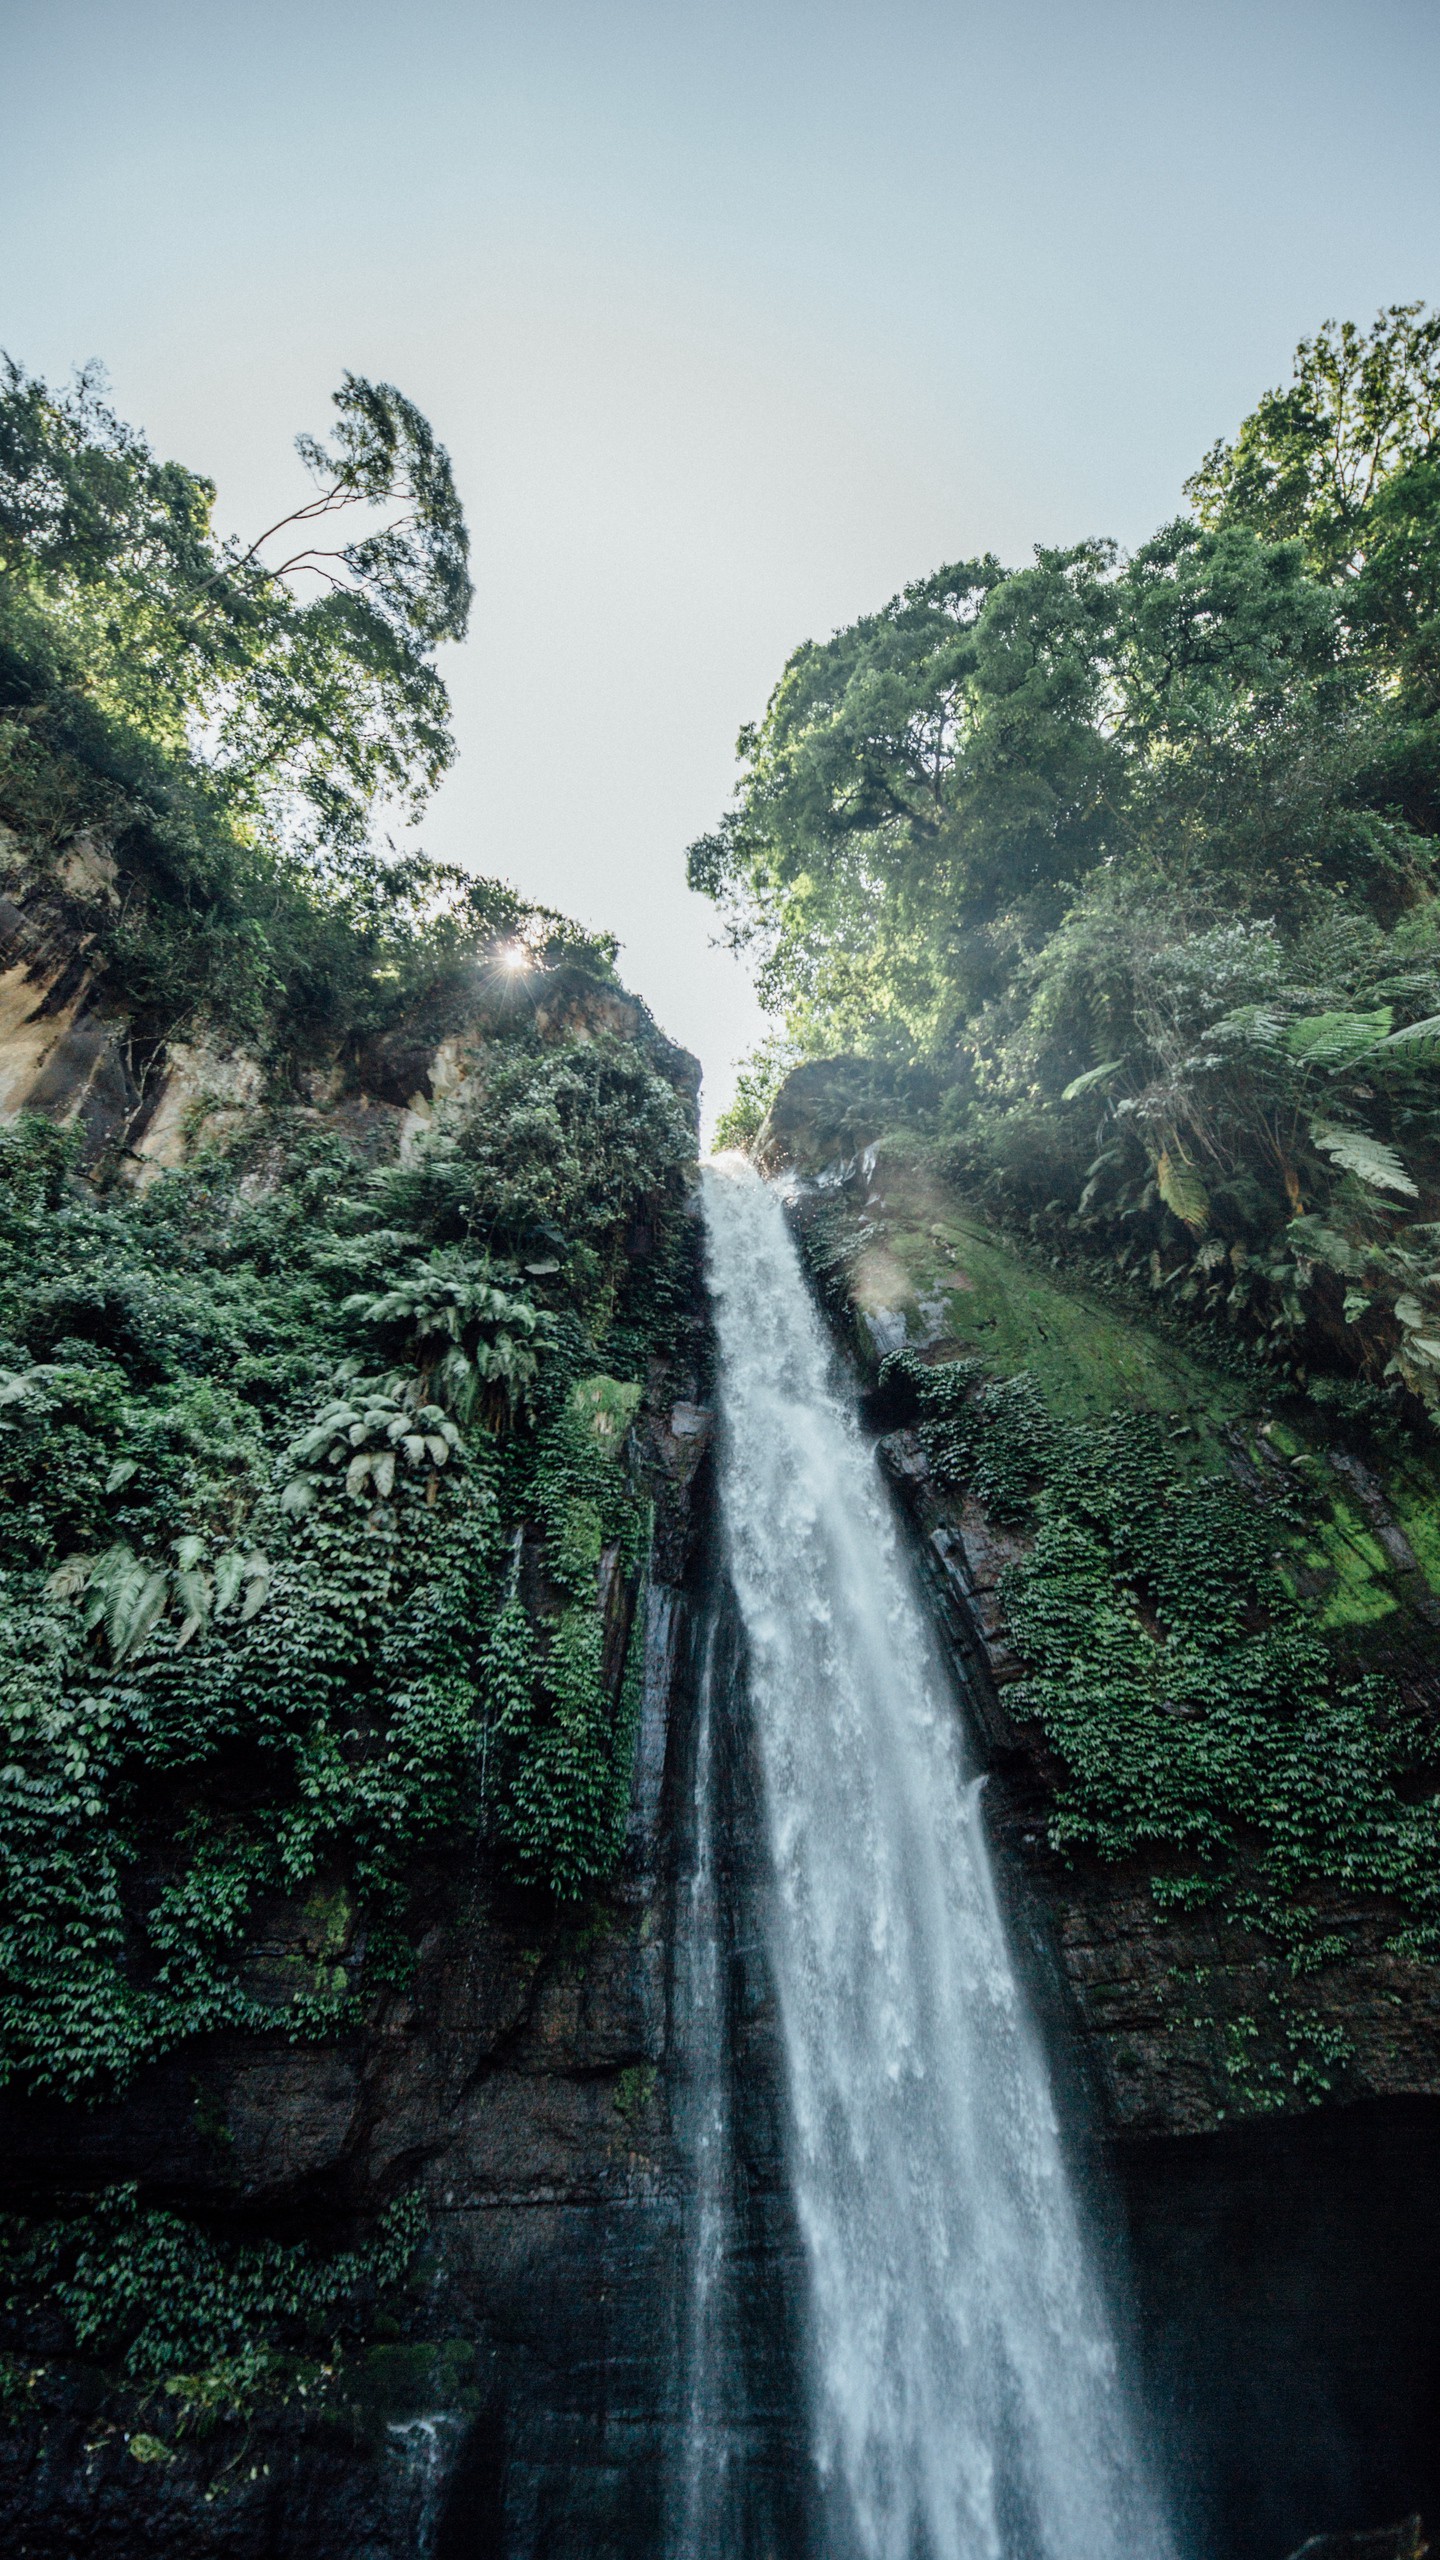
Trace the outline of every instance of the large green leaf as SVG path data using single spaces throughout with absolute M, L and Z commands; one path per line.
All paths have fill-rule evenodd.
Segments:
M 1073 1079 L 1063 1091 L 1062 1100 L 1068 1102 L 1102 1083 L 1118 1071 L 1124 1061 L 1110 1060 L 1094 1067 Z
M 165 1611 L 170 1594 L 170 1574 L 163 1567 L 147 1567 L 133 1557 L 115 1575 L 106 1624 L 112 1658 L 117 1666 L 144 1643 Z
M 1251 1045 L 1273 1051 L 1283 1046 L 1286 1026 L 1281 1015 L 1272 1008 L 1258 1003 L 1252 1003 L 1234 1009 L 1211 1025 L 1205 1037 L 1211 1040 Z
M 1353 1174 L 1371 1188 L 1390 1191 L 1416 1198 L 1419 1192 L 1397 1153 L 1384 1143 L 1364 1133 L 1320 1122 L 1311 1122 L 1311 1135 L 1314 1142 L 1344 1170 Z
M 1390 1033 L 1394 1010 L 1386 1005 L 1367 1013 L 1331 1011 L 1293 1021 L 1286 1026 L 1283 1043 L 1289 1054 L 1303 1064 L 1334 1072 L 1350 1065 L 1371 1054 Z
M 1210 1210 L 1208 1196 L 1194 1166 L 1180 1152 L 1167 1150 L 1161 1153 L 1156 1166 L 1156 1179 L 1161 1198 L 1176 1217 L 1195 1232 L 1203 1232 L 1209 1222 Z
M 1403 1026 L 1389 1036 L 1376 1054 L 1374 1063 L 1378 1065 L 1398 1064 L 1409 1067 L 1430 1066 L 1440 1061 L 1440 1016 L 1431 1016 Z

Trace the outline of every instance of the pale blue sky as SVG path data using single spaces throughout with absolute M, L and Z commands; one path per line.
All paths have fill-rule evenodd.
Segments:
M 948 558 L 1103 532 L 1134 542 L 1176 508 L 1185 471 L 1287 367 L 1293 342 L 1330 314 L 1367 320 L 1381 301 L 1440 297 L 1440 8 L 1421 0 L 1264 0 L 1183 7 L 1161 0 L 887 0 L 742 0 L 702 8 L 681 0 L 403 0 L 399 3 L 0 0 L 0 345 L 51 376 L 98 354 L 122 408 L 163 449 L 218 479 L 222 523 L 254 531 L 294 487 L 293 432 L 321 428 L 342 366 L 394 379 L 423 405 L 453 453 L 475 540 L 478 599 L 472 641 L 450 659 L 462 759 L 422 831 L 426 843 L 622 935 L 622 966 L 672 1032 L 703 1054 L 712 1108 L 759 1023 L 741 971 L 709 945 L 714 919 L 683 887 L 682 849 L 725 805 L 737 725 L 758 713 L 786 655 Z

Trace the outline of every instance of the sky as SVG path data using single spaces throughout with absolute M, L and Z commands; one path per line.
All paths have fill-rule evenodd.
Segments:
M 423 408 L 451 453 L 472 533 L 477 599 L 468 643 L 444 654 L 461 754 L 420 831 L 425 846 L 621 936 L 621 972 L 705 1066 L 708 1116 L 726 1099 L 736 1058 L 768 1027 L 708 905 L 684 887 L 684 847 L 717 821 L 735 781 L 734 743 L 802 639 L 824 636 L 947 560 L 1106 533 L 1133 544 L 1179 508 L 1184 475 L 1288 368 L 1293 345 L 1328 316 L 1368 320 L 1383 302 L 1440 298 L 1440 8 L 1409 0 L 635 0 L 0 0 L 0 347 L 52 380 L 98 356 L 121 414 L 218 485 L 217 522 L 248 537 L 306 493 L 291 439 L 324 428 L 342 368 L 394 381 Z

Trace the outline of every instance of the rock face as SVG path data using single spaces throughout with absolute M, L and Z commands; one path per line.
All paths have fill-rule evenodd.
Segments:
M 1134 1401 L 1180 1424 L 1187 1404 L 1211 1388 L 1168 1341 L 1034 1271 L 898 1148 L 867 1143 L 884 1124 L 873 1094 L 818 1067 L 798 1071 L 782 1090 L 760 1142 L 771 1170 L 796 1167 L 795 1219 L 826 1305 L 859 1378 L 880 1456 L 972 1706 L 1003 1887 L 1046 2014 L 1068 2104 L 1083 2127 L 1095 2199 L 1132 2298 L 1141 2369 L 1192 2545 L 1210 2560 L 1275 2560 L 1316 2535 L 1315 2553 L 1413 2550 L 1411 2527 L 1366 2536 L 1378 2517 L 1440 2512 L 1440 2357 L 1431 2314 L 1440 2256 L 1440 1967 L 1393 1949 L 1397 1909 L 1338 1892 L 1324 1909 L 1332 1956 L 1305 1995 L 1349 2052 L 1345 2075 L 1319 2105 L 1294 2091 L 1274 2115 L 1248 2109 L 1227 2066 L 1227 2029 L 1265 2000 L 1275 1954 L 1224 1911 L 1159 1914 L 1148 1860 L 1116 1864 L 1055 1853 L 1047 1834 L 1060 1769 L 1041 1731 L 1015 1707 L 1024 1666 L 1007 1620 L 1003 1578 L 1032 1540 L 934 1479 L 918 1434 L 872 1384 L 885 1353 L 912 1347 L 926 1360 L 973 1356 L 998 1376 L 1023 1367 L 1091 1414 Z M 1342 1450 L 1332 1468 L 1354 1540 L 1370 1557 L 1363 1607 L 1412 1701 L 1432 1713 L 1437 1677 L 1432 1590 L 1380 1484 Z M 1221 1389 L 1213 1427 L 1238 1470 L 1251 1462 Z
M 32 2203 L 65 2186 L 136 2178 L 147 2200 L 253 2215 L 263 2229 L 316 2232 L 418 2175 L 431 2223 L 403 2339 L 345 2363 L 333 2384 L 203 2437 L 158 2433 L 94 2371 L 36 2353 L 33 2392 L 0 2437 L 0 2505 L 6 2548 L 31 2560 L 97 2554 L 248 2560 L 481 2560 L 630 2560 L 659 2552 L 685 2453 L 685 2232 L 691 2169 L 682 2123 L 683 2025 L 674 2015 L 676 1925 L 690 1843 L 697 1652 L 717 1608 L 706 1561 L 705 1411 L 691 1395 L 652 1417 L 662 1565 L 647 1591 L 647 1666 L 624 1868 L 601 1908 L 572 1930 L 468 1877 L 442 1879 L 452 1914 L 433 1931 L 413 1987 L 352 2043 L 318 2050 L 248 2040 L 157 2067 L 117 2106 L 89 2112 L 10 2102 L 0 2121 L 8 2198 Z M 758 1930 L 758 1825 L 743 1699 L 730 1648 L 719 1813 L 725 1879 L 727 2010 L 739 2200 L 731 2263 L 746 2350 L 727 2407 L 757 2548 L 800 2550 L 804 2531 L 794 2306 L 799 2258 L 779 2162 L 778 2062 Z
M 108 1002 L 86 956 L 87 937 L 64 896 L 58 895 L 23 910 L 10 898 L 0 898 L 0 1109 L 9 1114 L 26 1109 L 81 1122 L 88 1142 L 98 1151 L 114 1131 L 130 1129 L 143 1108 L 134 1072 L 127 1020 Z
M 24 897 L 0 894 L 0 1118 L 30 1112 L 80 1128 L 82 1163 L 140 1182 L 181 1160 L 200 1138 L 230 1133 L 267 1094 L 261 1059 L 213 1037 L 202 1022 L 168 1026 L 164 1037 L 137 1023 L 97 957 L 98 927 L 118 904 L 116 861 L 105 844 L 82 835 L 34 873 Z M 306 1068 L 302 1092 L 273 1096 L 322 1116 L 326 1126 L 375 1149 L 400 1143 L 476 1073 L 488 1041 L 521 1023 L 549 1042 L 585 1042 L 601 1037 L 642 1041 L 662 1074 L 693 1103 L 699 1088 L 699 1063 L 661 1034 L 641 1002 L 576 963 L 513 976 L 451 973 L 409 1008 L 401 1024 Z M 0 826 L 0 858 L 16 841 Z
M 326 2046 L 262 2036 L 214 2038 L 139 2074 L 122 2102 L 92 2108 L 0 2101 L 0 2154 L 8 2208 L 44 2213 L 54 2200 L 134 2182 L 143 2204 L 180 2211 L 237 2238 L 347 2240 L 398 2192 L 419 2192 L 429 2228 L 397 2334 L 236 2419 L 192 2422 L 162 2391 L 145 2404 L 68 2351 L 60 2322 L 16 2336 L 21 2393 L 0 2420 L 0 2510 L 5 2548 L 19 2555 L 228 2555 L 253 2560 L 410 2560 L 439 2553 L 586 2560 L 659 2552 L 682 2430 L 683 2243 L 689 2170 L 677 2117 L 674 1951 L 698 1624 L 710 1607 L 703 1323 L 697 1298 L 691 1355 L 655 1363 L 635 1431 L 656 1511 L 649 1580 L 642 1596 L 646 1657 L 625 1857 L 615 1882 L 578 1924 L 499 1881 L 476 1851 L 433 1863 L 416 1888 L 430 1922 L 411 1983 L 375 1999 L 364 2027 Z M 0 1107 L 80 1124 L 85 1163 L 142 1183 L 265 1100 L 258 1062 L 209 1052 L 200 1033 L 147 1051 L 85 963 L 84 904 L 109 895 L 99 856 L 46 899 L 1 913 Z M 699 1071 L 622 991 L 568 965 L 507 985 L 446 986 L 402 1028 L 315 1072 L 295 1109 L 374 1155 L 391 1153 L 485 1066 L 486 1042 L 522 1007 L 543 1041 L 638 1040 L 677 1089 L 693 1098 Z M 735 2412 L 760 2480 L 787 2475 L 777 2445 L 798 2397 L 786 2381 L 785 2252 L 771 2121 L 756 2101 L 748 2278 L 758 2359 L 754 2397 Z M 350 1954 L 346 1915 L 315 1897 L 271 1909 L 251 1955 L 258 1990 L 301 1982 Z M 742 1805 L 732 1821 L 737 1944 L 745 1939 L 749 1860 Z M 764 2046 L 766 2013 L 751 1961 L 746 2050 Z

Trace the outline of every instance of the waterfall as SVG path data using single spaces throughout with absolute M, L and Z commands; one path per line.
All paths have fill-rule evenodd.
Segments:
M 400 2453 L 410 2512 L 408 2517 L 414 2560 L 430 2560 L 440 2515 L 441 2499 L 462 2422 L 454 2413 L 439 2412 L 388 2423 L 387 2432 Z
M 833 1379 L 831 1355 L 778 1200 L 748 1166 L 728 1158 L 706 1173 L 706 1212 L 721 1369 L 722 1505 L 728 1560 L 744 1630 L 773 1876 L 772 1963 L 788 2087 L 794 2200 L 808 2266 L 812 2428 L 825 2560 L 1173 2560 L 1174 2544 L 1134 2435 L 1112 2327 L 1065 2166 L 1046 2064 L 1008 1946 L 953 1693 L 907 1571 L 873 1459 Z
M 729 2381 L 734 2365 L 727 2263 L 733 2247 L 731 2120 L 725 1974 L 726 1940 L 721 1899 L 716 1789 L 717 1617 L 713 1610 L 704 1631 L 699 1670 L 692 1825 L 677 1933 L 677 2013 L 685 2059 L 683 2095 L 684 2135 L 692 2173 L 683 2346 L 685 2397 L 678 2478 L 672 2491 L 669 2545 L 679 2560 L 732 2560 L 737 2548 L 732 2507 L 734 2442 L 729 2420 Z

